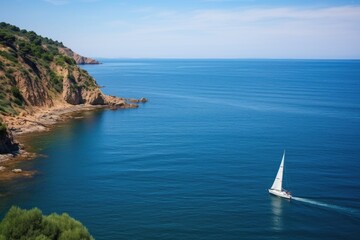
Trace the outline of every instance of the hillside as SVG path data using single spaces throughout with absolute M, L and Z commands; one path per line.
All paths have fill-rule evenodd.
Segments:
M 128 104 L 125 99 L 104 95 L 99 88 L 94 78 L 89 75 L 88 72 L 78 67 L 77 62 L 82 64 L 87 63 L 97 64 L 95 60 L 83 57 L 75 53 L 60 42 L 38 35 L 32 31 L 22 30 L 15 26 L 5 23 L 0 23 L 0 123 L 3 129 L 0 133 L 0 153 L 9 152 L 7 149 L 13 149 L 11 144 L 4 144 L 11 139 L 11 133 L 6 129 L 16 130 L 16 125 L 22 124 L 23 125 L 36 123 L 38 120 L 34 117 L 36 113 L 45 109 L 55 109 L 60 107 L 83 104 L 88 105 L 96 105 L 118 107 L 124 108 L 129 107 L 137 107 L 137 104 Z M 26 123 L 19 122 L 27 119 Z
M 75 60 L 67 56 L 63 51 L 64 47 L 62 43 L 46 38 L 42 37 L 31 31 L 21 30 L 14 26 L 4 23 L 0 23 L 0 81 L 1 85 L 0 92 L 0 112 L 4 114 L 16 114 L 20 112 L 24 109 L 31 106 L 53 106 L 57 100 L 63 100 L 68 103 L 73 104 L 89 103 L 90 104 L 104 104 L 105 100 L 95 81 L 86 71 L 79 68 L 76 64 Z

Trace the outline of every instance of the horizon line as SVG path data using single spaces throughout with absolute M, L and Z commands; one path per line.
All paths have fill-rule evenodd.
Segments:
M 255 58 L 257 57 L 251 58 L 244 58 L 240 57 L 226 58 L 218 57 L 220 58 L 212 57 L 195 57 L 197 58 L 191 57 L 89 57 L 95 59 L 116 60 L 116 59 L 133 60 L 138 60 L 136 59 L 142 60 L 140 59 L 147 60 L 340 60 L 359 61 L 360 57 L 358 58 Z

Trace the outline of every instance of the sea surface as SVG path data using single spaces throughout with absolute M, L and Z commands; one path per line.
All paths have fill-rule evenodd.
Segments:
M 30 149 L 44 155 L 32 161 L 21 163 L 20 167 L 39 171 L 38 175 L 31 179 L 22 179 L 0 184 L 1 197 L 0 204 L 1 217 L 12 204 L 25 208 L 39 207 L 45 214 L 66 212 L 86 225 L 92 235 L 97 239 L 202 239 L 206 240 L 231 239 L 359 239 L 360 233 L 360 61 L 314 60 L 200 60 L 104 59 L 101 65 L 81 66 L 95 77 L 105 94 L 137 98 L 146 97 L 150 101 L 135 109 L 113 111 L 102 110 L 80 114 L 74 119 L 58 125 L 52 131 L 23 137 Z M 290 201 L 271 196 L 267 191 L 274 179 L 284 150 L 286 150 L 284 187 L 292 192 L 294 199 Z

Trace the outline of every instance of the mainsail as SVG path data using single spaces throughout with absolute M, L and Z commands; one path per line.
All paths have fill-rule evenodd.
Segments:
M 285 151 L 284 151 L 281 163 L 275 179 L 273 184 L 271 188 L 272 189 L 280 191 L 282 191 L 282 183 L 283 175 L 284 163 L 285 155 Z

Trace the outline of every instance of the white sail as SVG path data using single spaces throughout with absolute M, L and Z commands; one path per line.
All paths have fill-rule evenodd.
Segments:
M 283 175 L 284 163 L 285 155 L 285 151 L 284 151 L 281 163 L 275 179 L 271 188 L 272 189 L 280 191 L 282 191 L 282 185 Z

